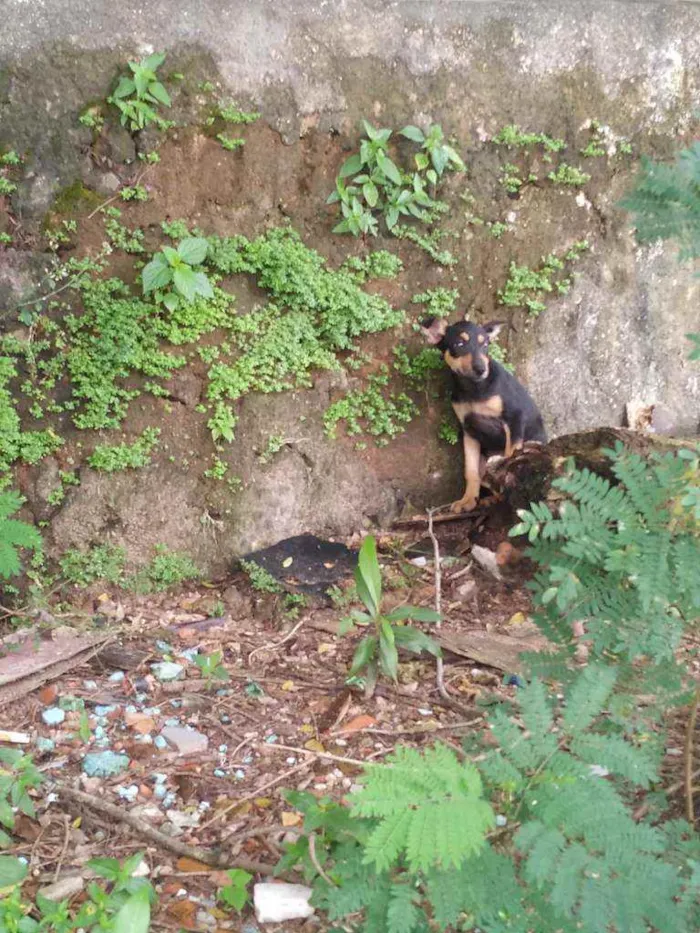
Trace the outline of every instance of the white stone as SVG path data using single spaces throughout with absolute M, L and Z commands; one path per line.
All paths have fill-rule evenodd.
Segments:
M 289 920 L 307 918 L 313 915 L 315 911 L 309 902 L 313 889 L 303 885 L 284 883 L 257 883 L 253 888 L 255 912 L 257 921 L 261 923 L 277 923 Z

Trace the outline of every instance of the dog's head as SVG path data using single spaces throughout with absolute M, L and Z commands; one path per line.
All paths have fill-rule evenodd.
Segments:
M 504 322 L 494 321 L 481 325 L 464 320 L 450 325 L 445 318 L 433 318 L 422 322 L 421 326 L 426 340 L 440 349 L 448 366 L 457 374 L 477 382 L 487 380 L 490 371 L 489 343 L 500 331 Z

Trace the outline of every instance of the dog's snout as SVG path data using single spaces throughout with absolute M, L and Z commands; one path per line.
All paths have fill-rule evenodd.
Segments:
M 486 361 L 483 357 L 478 357 L 473 359 L 472 366 L 474 373 L 478 376 L 482 376 L 485 374 L 487 366 Z

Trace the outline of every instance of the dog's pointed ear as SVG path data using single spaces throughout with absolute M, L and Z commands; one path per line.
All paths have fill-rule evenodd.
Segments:
M 420 325 L 424 336 L 428 343 L 434 345 L 438 345 L 443 338 L 448 326 L 447 318 L 437 318 L 433 317 L 422 321 Z
M 501 330 L 505 325 L 506 321 L 491 321 L 484 324 L 483 328 L 486 332 L 490 340 L 491 339 L 495 339 L 498 335 Z

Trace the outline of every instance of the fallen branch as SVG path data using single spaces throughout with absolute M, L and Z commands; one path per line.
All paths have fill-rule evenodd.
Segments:
M 146 823 L 143 818 L 134 816 L 124 809 L 95 796 L 62 784 L 56 784 L 55 789 L 59 795 L 79 803 L 101 815 L 105 815 L 118 822 L 124 823 L 133 829 L 138 835 L 179 856 L 190 858 L 216 868 L 239 868 L 249 872 L 267 875 L 273 875 L 273 866 L 240 857 L 230 865 L 223 855 L 214 850 L 187 845 L 163 833 Z
M 260 747 L 270 750 L 277 750 L 299 754 L 304 754 L 331 761 L 348 764 L 362 768 L 374 757 L 389 753 L 393 749 L 383 749 L 376 752 L 364 760 L 341 756 L 326 752 L 274 743 L 275 744 L 261 744 Z M 303 764 L 308 764 L 311 762 L 306 762 Z M 258 796 L 257 792 L 254 796 Z

